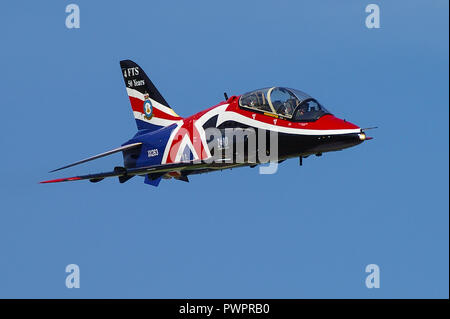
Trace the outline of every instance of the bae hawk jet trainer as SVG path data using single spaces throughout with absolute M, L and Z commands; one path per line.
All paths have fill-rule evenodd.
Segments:
M 128 59 L 120 62 L 123 77 L 137 127 L 137 134 L 117 148 L 56 169 L 50 172 L 57 171 L 119 152 L 123 154 L 123 166 L 119 166 L 108 172 L 42 181 L 41 183 L 49 183 L 82 180 L 97 182 L 109 177 L 118 177 L 120 184 L 136 176 L 143 176 L 146 184 L 157 186 L 162 179 L 175 179 L 187 182 L 190 175 L 212 172 L 230 168 L 246 166 L 253 167 L 269 161 L 267 156 L 276 153 L 276 163 L 295 157 L 300 159 L 300 166 L 303 159 L 311 155 L 321 155 L 325 152 L 337 151 L 357 145 L 371 138 L 366 136 L 365 130 L 351 123 L 334 116 L 314 98 L 301 91 L 284 87 L 268 87 L 236 96 L 229 97 L 225 94 L 225 100 L 216 105 L 191 116 L 184 118 L 177 115 L 144 72 L 140 66 Z M 229 135 L 239 131 L 244 134 Z M 276 145 L 276 152 L 272 151 Z

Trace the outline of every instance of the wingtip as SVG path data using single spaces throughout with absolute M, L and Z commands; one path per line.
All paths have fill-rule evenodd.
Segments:
M 71 177 L 67 178 L 63 178 L 51 180 L 49 180 L 38 182 L 41 184 L 53 183 L 60 182 L 72 181 L 81 180 L 81 178 L 79 177 Z

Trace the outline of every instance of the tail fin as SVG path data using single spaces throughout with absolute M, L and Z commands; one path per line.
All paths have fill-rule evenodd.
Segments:
M 130 60 L 122 60 L 120 64 L 122 71 L 123 77 L 132 108 L 133 113 L 136 121 L 138 130 L 148 130 L 153 131 L 172 124 L 183 119 L 174 112 L 139 65 Z

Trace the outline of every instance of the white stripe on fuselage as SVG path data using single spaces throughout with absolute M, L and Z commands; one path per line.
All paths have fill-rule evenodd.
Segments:
M 219 114 L 218 120 L 216 125 L 218 126 L 223 123 L 227 121 L 233 121 L 244 124 L 249 126 L 277 132 L 282 133 L 292 134 L 299 135 L 332 135 L 343 134 L 360 133 L 360 129 L 346 129 L 324 130 L 303 129 L 295 128 L 291 128 L 280 126 L 270 124 L 249 118 L 242 115 L 238 113 L 231 111 L 226 111 Z
M 180 128 L 183 124 L 183 121 L 179 121 L 178 123 L 177 121 L 177 127 L 173 129 L 171 133 L 167 143 L 166 144 L 163 156 L 161 163 L 163 164 L 167 163 L 167 159 L 171 148 L 172 143 L 174 138 L 177 134 Z

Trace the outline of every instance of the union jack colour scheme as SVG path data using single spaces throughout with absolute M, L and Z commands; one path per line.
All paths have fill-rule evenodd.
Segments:
M 56 169 L 52 172 L 76 165 L 118 152 L 123 154 L 123 166 L 115 167 L 113 171 L 45 181 L 40 183 L 48 183 L 89 179 L 93 183 L 109 177 L 118 177 L 121 184 L 135 176 L 144 176 L 144 182 L 150 185 L 157 186 L 162 179 L 175 179 L 187 182 L 190 175 L 205 173 L 235 167 L 249 166 L 253 167 L 264 162 L 259 154 L 273 153 L 268 144 L 275 143 L 277 147 L 277 163 L 296 157 L 301 160 L 311 155 L 321 155 L 326 152 L 336 151 L 357 145 L 372 138 L 366 136 L 365 130 L 347 121 L 335 117 L 314 98 L 301 91 L 284 87 L 269 87 L 230 97 L 225 94 L 225 100 L 216 105 L 191 116 L 184 118 L 176 114 L 139 65 L 130 60 L 120 61 L 121 70 L 138 131 L 132 138 L 117 148 Z M 270 143 L 260 144 L 270 134 L 275 134 L 276 139 Z M 246 132 L 241 140 L 230 133 L 238 131 Z M 243 160 L 237 161 L 238 156 Z

